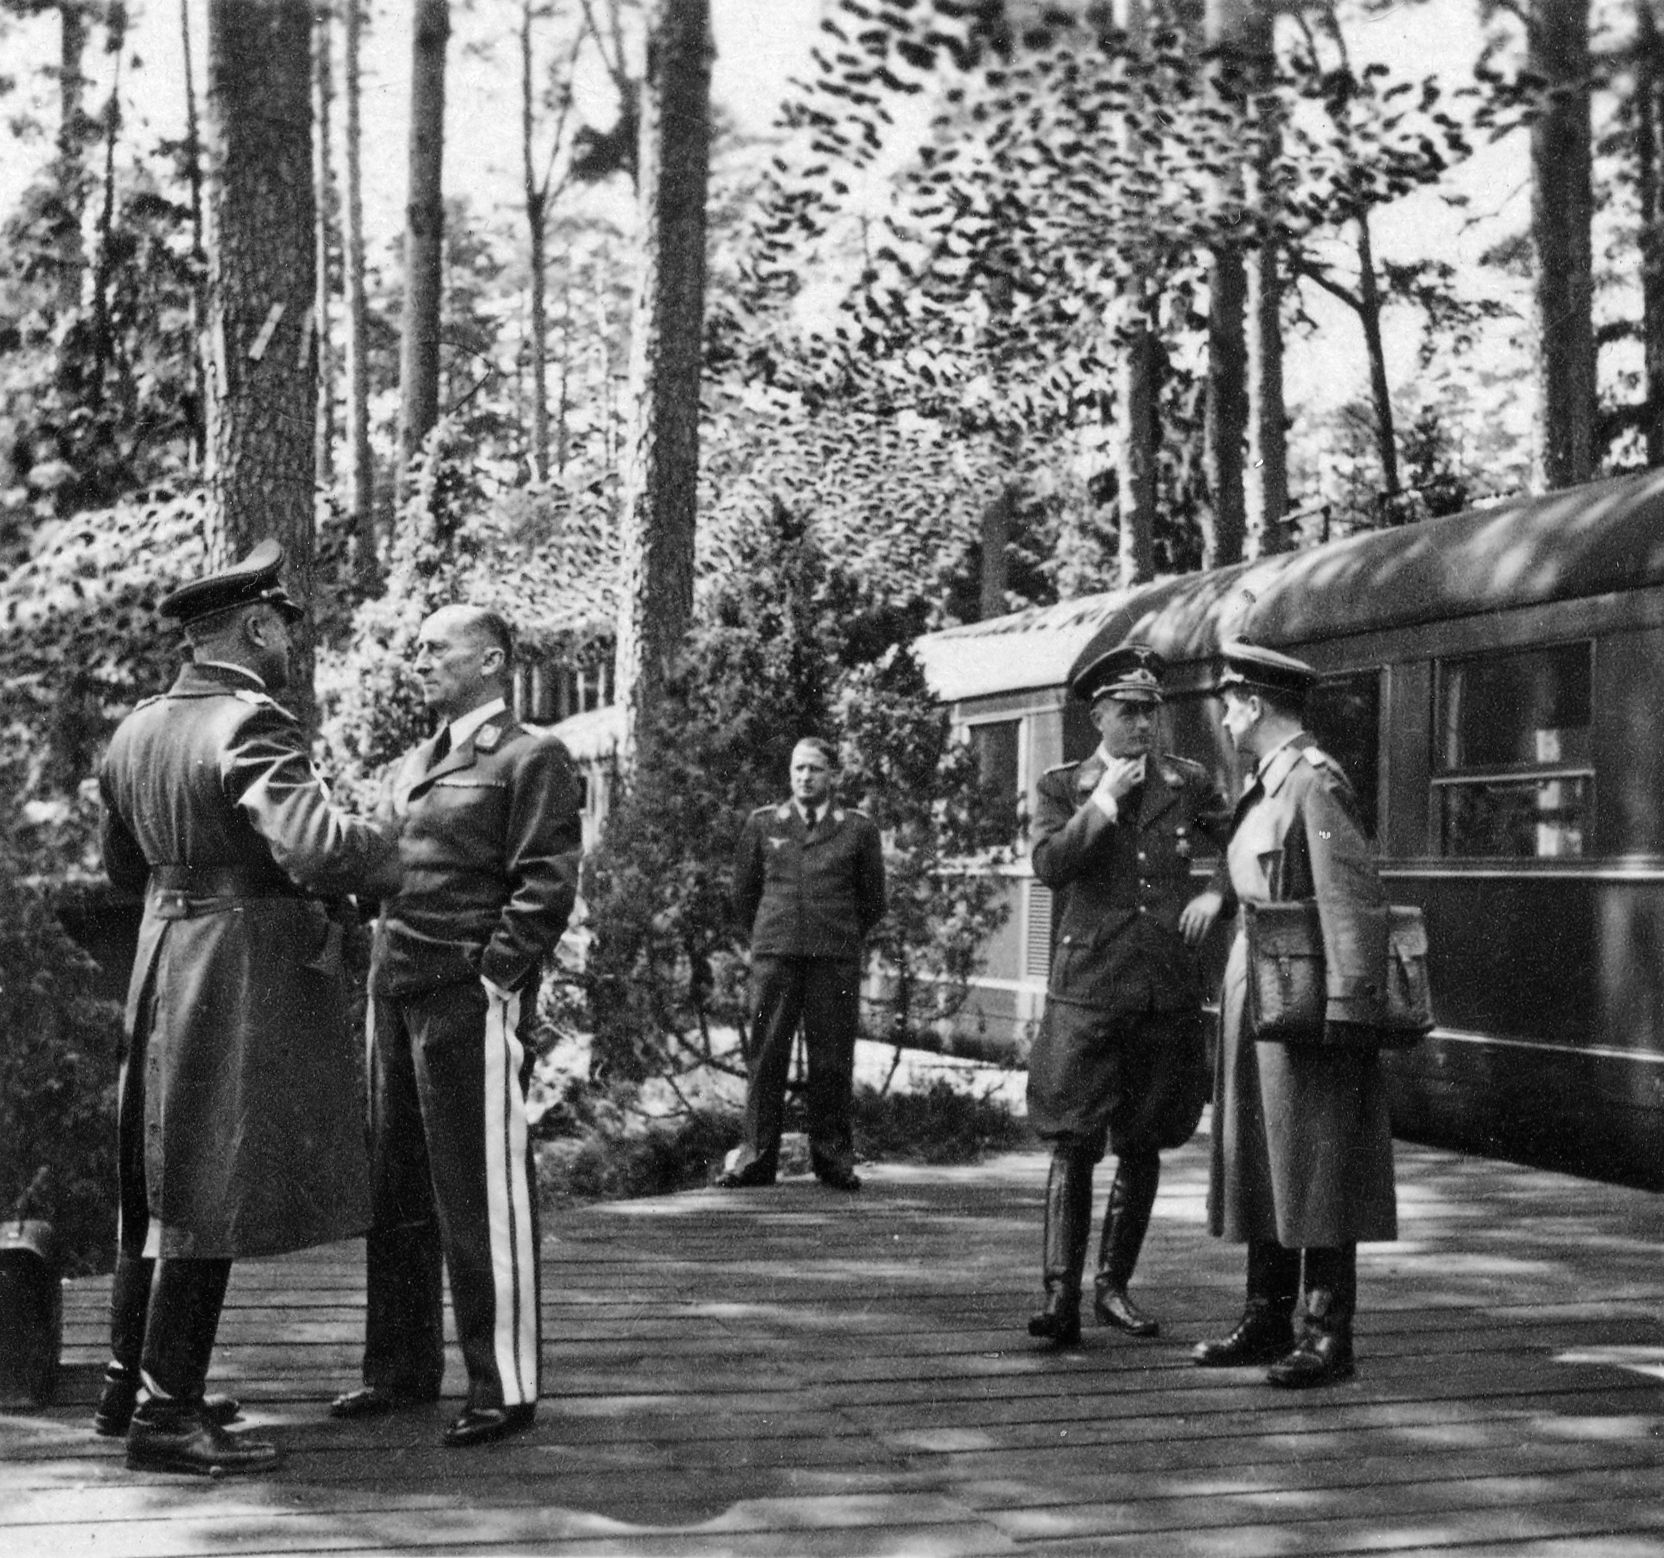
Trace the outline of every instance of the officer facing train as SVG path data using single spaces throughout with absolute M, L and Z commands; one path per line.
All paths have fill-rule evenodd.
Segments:
M 1118 1157 L 1100 1243 L 1094 1306 L 1098 1322 L 1144 1338 L 1160 1329 L 1127 1295 L 1159 1185 L 1161 1150 L 1183 1145 L 1197 1127 L 1206 1094 L 1201 975 L 1196 950 L 1223 906 L 1222 877 L 1201 894 L 1191 894 L 1191 863 L 1199 832 L 1224 844 L 1231 808 L 1206 769 L 1155 746 L 1164 660 L 1148 646 L 1126 643 L 1089 663 L 1071 682 L 1071 693 L 1087 702 L 1101 743 L 1088 759 L 1049 770 L 1039 781 L 1032 853 L 1033 873 L 1055 894 L 1052 968 L 1044 1016 L 1029 1062 L 1029 1119 L 1053 1153 L 1046 1195 L 1043 1252 L 1044 1307 L 1029 1320 L 1029 1333 L 1063 1346 L 1079 1340 L 1081 1278 L 1091 1225 L 1093 1171 L 1108 1145 Z

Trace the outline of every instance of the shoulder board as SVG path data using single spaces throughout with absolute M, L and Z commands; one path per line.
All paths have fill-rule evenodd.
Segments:
M 1043 771 L 1047 775 L 1069 772 L 1074 770 L 1081 766 L 1079 761 L 1058 764 Z
M 1316 746 L 1311 746 L 1303 749 L 1303 754 L 1307 762 L 1318 769 L 1339 772 L 1339 767 L 1335 760 Z
M 155 694 L 141 700 L 134 705 L 135 712 L 166 700 L 167 694 Z
M 241 702 L 254 707 L 280 707 L 273 698 L 266 694 L 251 688 L 239 687 L 231 690 L 231 696 Z
M 1204 765 L 1194 760 L 1175 754 L 1163 754 L 1162 761 L 1173 768 L 1189 774 L 1202 774 L 1206 772 Z

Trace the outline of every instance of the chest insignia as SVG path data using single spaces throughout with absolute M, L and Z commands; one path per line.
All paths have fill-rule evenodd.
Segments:
M 770 846 L 777 850 L 786 846 L 789 841 L 785 838 L 771 835 L 767 837 L 767 841 Z

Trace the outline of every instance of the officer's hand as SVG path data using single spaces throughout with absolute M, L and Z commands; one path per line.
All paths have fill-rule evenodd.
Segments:
M 1180 916 L 1179 926 L 1187 945 L 1196 946 L 1204 939 L 1217 919 L 1223 907 L 1223 894 L 1217 890 L 1209 889 L 1199 894 L 1186 905 Z
M 1095 788 L 1095 794 L 1117 803 L 1131 791 L 1144 777 L 1145 759 L 1140 758 L 1110 758 Z

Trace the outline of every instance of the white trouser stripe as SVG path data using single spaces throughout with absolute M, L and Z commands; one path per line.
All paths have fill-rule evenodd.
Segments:
M 538 1326 L 530 1183 L 527 1168 L 528 1121 L 518 1078 L 524 1052 L 517 1035 L 522 997 L 512 993 L 506 1000 L 487 988 L 483 1119 L 490 1250 L 495 1302 L 494 1348 L 506 1406 L 533 1401 L 536 1395 Z

